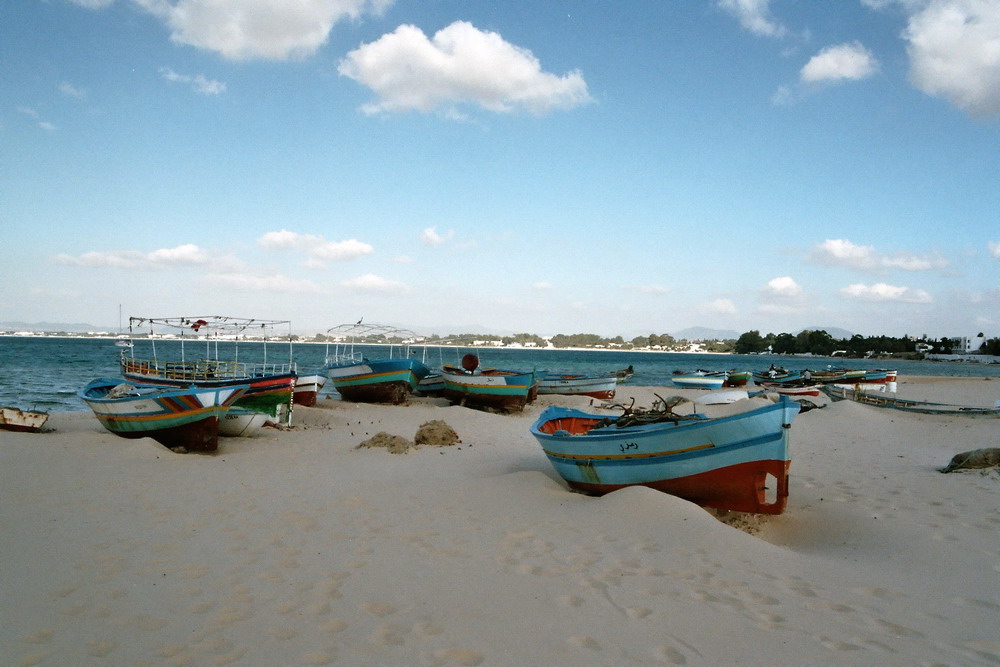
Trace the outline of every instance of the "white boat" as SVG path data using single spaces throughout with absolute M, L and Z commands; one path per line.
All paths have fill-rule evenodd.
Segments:
M 293 399 L 296 404 L 307 406 L 314 406 L 317 402 L 319 393 L 325 385 L 327 381 L 327 376 L 320 374 L 308 374 L 306 375 L 297 375 L 293 392 Z
M 37 432 L 43 427 L 49 417 L 48 413 L 35 411 L 28 411 L 10 407 L 0 408 L 0 429 L 21 432 Z
M 238 407 L 233 407 L 220 419 L 218 430 L 219 436 L 234 437 L 247 437 L 256 434 L 270 419 L 269 415 L 260 412 Z
M 538 383 L 538 394 L 576 395 L 586 396 L 603 399 L 609 399 L 614 397 L 617 384 L 617 377 L 613 374 L 599 376 L 564 373 L 550 373 L 543 374 Z

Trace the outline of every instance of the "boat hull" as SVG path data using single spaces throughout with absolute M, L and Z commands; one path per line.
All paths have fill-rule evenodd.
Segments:
M 223 377 L 212 379 L 198 375 L 196 379 L 189 377 L 170 377 L 166 374 L 155 371 L 153 365 L 127 360 L 122 363 L 122 375 L 128 381 L 138 384 L 167 386 L 179 388 L 194 386 L 205 388 L 220 388 L 246 385 L 250 386 L 235 403 L 240 407 L 267 414 L 276 420 L 286 424 L 290 423 L 294 387 L 297 376 L 291 372 L 253 377 Z
M 721 389 L 726 381 L 726 378 L 722 376 L 705 376 L 695 375 L 693 376 L 673 376 L 671 380 L 674 386 L 678 388 L 705 389 Z
M 716 419 L 704 419 L 619 428 L 612 426 L 598 427 L 598 422 L 606 417 L 558 407 L 549 407 L 530 429 L 557 472 L 574 490 L 599 495 L 629 486 L 641 485 L 676 495 L 703 506 L 726 510 L 772 514 L 783 513 L 787 501 L 790 458 L 788 447 L 789 426 L 800 408 L 798 404 L 784 397 L 778 402 L 737 415 Z
M 27 411 L 16 408 L 8 407 L 0 408 L 0 429 L 18 432 L 36 432 L 42 429 L 49 416 L 47 412 Z
M 585 396 L 601 399 L 610 399 L 615 396 L 618 379 L 614 376 L 587 376 L 568 374 L 549 374 L 542 377 L 538 383 L 538 394 L 576 395 Z
M 441 372 L 444 385 L 443 395 L 453 403 L 465 406 L 494 409 L 506 412 L 522 412 L 527 403 L 536 399 L 538 392 L 538 378 L 534 372 L 505 371 L 488 369 L 474 372 L 465 372 L 459 369 L 445 366 Z
M 346 365 L 332 365 L 327 367 L 327 376 L 343 400 L 355 402 L 367 402 L 397 404 L 405 402 L 409 394 L 416 390 L 421 380 L 429 374 L 430 370 L 420 362 L 412 359 L 388 359 L 386 360 L 368 360 L 358 363 Z
M 271 418 L 266 414 L 238 407 L 232 407 L 221 417 L 218 427 L 219 436 L 230 437 L 246 437 L 256 434 Z
M 171 449 L 183 448 L 189 451 L 217 451 L 219 422 L 233 404 L 247 390 L 247 385 L 210 388 L 192 387 L 181 389 L 165 386 L 123 387 L 120 392 L 116 389 L 123 384 L 118 380 L 103 378 L 90 382 L 77 395 L 87 404 L 105 429 L 123 438 L 137 438 L 150 437 Z
M 296 378 L 293 393 L 293 400 L 295 404 L 306 406 L 315 406 L 318 400 L 319 393 L 325 385 L 327 379 L 324 375 L 316 374 L 298 375 Z

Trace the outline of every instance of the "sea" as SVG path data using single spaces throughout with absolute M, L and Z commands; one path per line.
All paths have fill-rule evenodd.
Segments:
M 864 360 L 824 357 L 672 353 L 664 352 L 511 348 L 426 347 L 410 349 L 411 353 L 432 368 L 447 364 L 459 364 L 462 356 L 470 352 L 478 355 L 482 367 L 589 374 L 605 373 L 632 366 L 635 372 L 628 384 L 643 386 L 669 386 L 674 371 L 717 370 L 767 370 L 771 364 L 791 370 L 824 370 L 830 367 L 847 367 L 857 369 L 894 368 L 901 376 L 910 375 L 967 377 L 1000 377 L 1000 364 L 928 361 Z M 88 409 L 75 393 L 92 380 L 101 377 L 118 378 L 120 353 L 133 354 L 138 358 L 152 358 L 153 351 L 149 340 L 136 340 L 133 348 L 117 347 L 113 339 L 97 338 L 0 336 L 0 406 L 51 412 L 84 411 Z M 157 359 L 217 359 L 279 363 L 294 362 L 299 373 L 322 373 L 326 356 L 335 350 L 323 343 L 299 343 L 219 342 L 160 340 L 155 342 Z M 371 359 L 389 356 L 389 347 L 367 345 L 356 347 Z

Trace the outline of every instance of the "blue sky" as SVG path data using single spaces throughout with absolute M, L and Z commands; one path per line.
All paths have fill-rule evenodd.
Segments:
M 319 331 L 362 317 L 431 333 L 479 331 L 620 335 L 667 333 L 694 326 L 765 333 L 829 325 L 868 335 L 1000 335 L 1000 0 L 745 0 L 580 2 L 357 0 L 31 0 L 0 3 L 0 320 L 117 323 L 119 303 L 127 316 L 225 315 L 290 320 L 297 331 Z

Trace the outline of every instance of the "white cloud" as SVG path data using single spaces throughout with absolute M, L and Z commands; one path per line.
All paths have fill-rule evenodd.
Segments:
M 53 260 L 59 263 L 94 268 L 148 269 L 166 269 L 189 266 L 203 266 L 221 261 L 233 262 L 232 258 L 220 258 L 193 244 L 184 244 L 173 248 L 158 249 L 147 253 L 134 250 L 102 251 L 90 251 L 79 255 L 61 254 L 55 256 Z
M 308 280 L 295 280 L 280 274 L 271 275 L 254 273 L 239 273 L 231 272 L 212 274 L 211 279 L 217 284 L 223 285 L 237 290 L 255 292 L 267 292 L 305 294 L 317 294 L 322 291 L 316 284 Z
M 374 249 L 371 245 L 354 239 L 336 242 L 327 241 L 324 237 L 318 235 L 302 234 L 283 229 L 279 231 L 267 232 L 256 241 L 259 246 L 266 249 L 289 249 L 299 251 L 306 255 L 307 259 L 306 265 L 311 268 L 321 268 L 327 261 L 341 261 L 354 259 L 373 253 Z
M 989 242 L 988 244 L 990 255 L 995 258 L 1000 259 L 1000 242 Z
M 765 292 L 771 295 L 781 297 L 797 297 L 802 295 L 803 291 L 802 287 L 795 282 L 791 277 L 786 276 L 775 278 L 769 281 L 765 287 Z
M 333 26 L 343 19 L 358 19 L 364 14 L 380 15 L 394 0 L 132 0 L 162 20 L 169 28 L 174 42 L 216 52 L 228 59 L 238 61 L 256 59 L 284 60 L 312 55 L 325 43 Z M 95 7 L 101 5 L 100 0 L 89 0 Z
M 702 305 L 700 309 L 702 312 L 722 314 L 735 314 L 737 311 L 735 304 L 729 299 L 723 298 L 719 298 Z
M 920 256 L 905 252 L 899 252 L 894 255 L 879 255 L 873 247 L 857 245 L 845 239 L 828 239 L 815 246 L 809 256 L 810 261 L 829 266 L 841 266 L 857 270 L 872 271 L 883 271 L 887 269 L 896 269 L 908 271 L 922 271 L 942 269 L 951 265 L 948 260 L 936 254 Z
M 817 245 L 809 257 L 815 262 L 826 265 L 843 266 L 856 269 L 871 270 L 879 267 L 873 246 L 860 246 L 844 239 L 828 239 Z
M 189 84 L 194 91 L 201 94 L 212 95 L 217 95 L 226 91 L 226 83 L 207 79 L 202 75 L 190 76 L 177 73 L 167 67 L 161 67 L 159 71 L 162 77 L 167 81 L 185 84 Z
M 63 95 L 77 99 L 82 99 L 86 97 L 85 91 L 74 86 L 68 82 L 63 81 L 58 85 L 58 89 Z
M 859 80 L 871 76 L 877 69 L 877 62 L 870 52 L 857 41 L 850 44 L 844 44 L 828 47 L 822 50 L 810 59 L 800 72 L 800 79 L 805 82 L 813 82 L 847 80 Z
M 369 273 L 350 280 L 343 281 L 340 285 L 356 290 L 373 293 L 405 294 L 410 292 L 410 288 L 403 283 L 386 279 L 376 275 Z
M 932 0 L 920 11 L 912 15 L 903 36 L 907 41 L 911 68 L 910 79 L 914 86 L 926 94 L 943 97 L 955 106 L 975 115 L 983 116 L 1000 114 L 1000 0 Z
M 771 37 L 783 37 L 787 32 L 786 28 L 770 17 L 769 6 L 770 0 L 719 0 L 719 7 L 737 18 L 744 29 L 759 35 Z
M 438 246 L 442 245 L 452 238 L 455 232 L 450 231 L 443 235 L 437 233 L 435 226 L 423 230 L 421 234 L 421 241 L 424 245 L 433 246 Z
M 523 110 L 539 114 L 555 109 L 571 108 L 591 101 L 585 81 L 578 70 L 561 77 L 542 71 L 539 62 L 530 51 L 507 42 L 497 33 L 479 30 L 468 22 L 457 21 L 437 32 L 430 40 L 417 26 L 401 25 L 394 31 L 347 54 L 338 67 L 338 72 L 370 88 L 378 97 L 377 101 L 364 106 L 362 110 L 369 114 L 414 110 L 426 113 L 438 109 L 453 110 L 455 105 L 469 103 L 494 112 L 511 112 Z
M 869 286 L 861 283 L 856 283 L 839 290 L 844 296 L 865 301 L 882 302 L 927 303 L 931 303 L 933 300 L 929 293 L 923 290 L 900 286 L 895 286 L 884 283 L 877 283 Z

